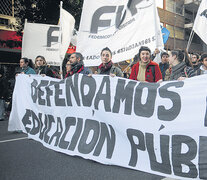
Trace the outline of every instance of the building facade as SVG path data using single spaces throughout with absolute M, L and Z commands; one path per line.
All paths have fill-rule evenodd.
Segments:
M 22 39 L 21 41 L 22 36 L 18 35 L 17 34 L 15 30 L 16 20 L 15 16 L 14 15 L 14 0 L 1 0 L 0 3 L 0 55 L 0 62 L 3 63 L 8 63 L 8 62 L 12 63 L 19 62 L 19 60 L 21 56 L 21 45 Z
M 165 49 L 169 50 L 178 49 L 184 49 L 188 46 L 187 45 L 193 25 L 197 12 L 198 8 L 200 4 L 201 0 L 162 0 L 161 6 L 159 8 L 158 6 L 158 11 L 160 18 L 160 20 L 164 27 L 166 27 L 170 32 L 170 36 L 166 44 L 165 45 Z M 191 44 L 191 45 L 189 49 L 189 52 L 196 52 L 200 54 L 207 51 L 207 48 L 205 44 L 195 33 Z

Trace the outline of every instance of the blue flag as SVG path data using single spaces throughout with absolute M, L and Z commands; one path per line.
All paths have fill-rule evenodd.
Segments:
M 161 26 L 161 30 L 163 37 L 163 42 L 165 45 L 169 37 L 170 33 L 170 31 L 164 27 Z

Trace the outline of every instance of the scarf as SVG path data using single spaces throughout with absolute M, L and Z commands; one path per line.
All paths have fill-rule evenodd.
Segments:
M 146 69 L 147 65 L 151 62 L 150 61 L 147 63 L 142 63 L 140 60 L 139 65 L 139 69 L 137 77 L 137 80 L 142 82 L 146 81 L 145 75 L 146 73 Z
M 104 74 L 105 72 L 110 70 L 113 64 L 112 61 L 110 61 L 104 65 L 102 62 L 101 66 L 100 64 L 98 68 L 100 69 L 100 74 Z
M 41 66 L 37 68 L 36 72 L 38 75 L 42 74 L 46 74 L 46 66 Z
M 65 77 L 66 78 L 72 75 L 70 70 L 68 73 L 67 71 L 67 75 L 66 73 Z
M 84 68 L 83 63 L 77 63 L 73 65 L 72 64 L 72 68 L 70 74 L 71 75 L 72 75 L 76 73 L 80 73 Z
M 181 77 L 184 71 L 185 66 L 186 68 L 186 63 L 184 62 L 182 62 L 178 64 L 177 65 L 172 67 L 172 72 L 170 78 L 170 80 L 176 80 L 180 77 Z

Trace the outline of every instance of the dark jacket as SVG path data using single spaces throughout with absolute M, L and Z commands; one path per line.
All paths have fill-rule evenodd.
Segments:
M 165 73 L 166 71 L 169 67 L 169 63 L 164 63 L 164 65 L 161 61 L 159 64 L 159 67 L 161 71 L 162 75 L 162 78 L 164 81 L 165 77 Z
M 85 67 L 84 67 L 82 71 L 78 72 L 85 75 L 92 74 L 92 72 L 89 68 Z
M 50 77 L 54 77 L 54 74 L 52 70 L 50 70 L 52 69 L 47 66 L 42 66 L 36 69 L 36 71 L 37 74 L 45 74 L 45 75 Z
M 119 77 L 123 77 L 123 73 L 120 68 L 113 65 L 112 66 L 112 67 L 106 71 L 104 72 L 100 72 L 102 71 L 98 68 L 97 72 L 99 73 L 97 74 L 103 74 L 110 75 L 110 73 L 114 74 Z
M 192 77 L 196 75 L 196 72 L 191 67 L 187 66 L 185 62 L 182 62 L 176 65 L 177 66 L 172 67 L 172 71 L 170 76 L 170 80 L 176 80 L 180 77 Z
M 6 67 L 4 65 L 0 65 L 0 99 L 5 99 L 7 95 L 8 89 L 8 81 L 6 77 Z

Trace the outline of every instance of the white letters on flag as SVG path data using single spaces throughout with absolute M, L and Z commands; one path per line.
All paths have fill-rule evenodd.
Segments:
M 73 16 L 65 10 L 62 8 L 60 8 L 60 20 L 61 34 L 61 38 L 62 42 L 61 40 L 60 51 L 60 56 L 62 60 L 64 59 L 65 55 L 70 44 L 75 23 L 75 20 Z
M 207 0 L 202 0 L 202 1 L 198 10 L 196 18 L 194 24 L 193 29 L 196 34 L 205 42 L 206 45 L 207 43 Z
M 84 62 L 86 66 L 96 66 L 101 63 L 100 56 L 100 51 L 105 47 L 109 47 L 112 51 L 113 55 L 112 62 L 118 62 L 123 61 L 134 57 L 134 55 L 138 53 L 140 46 L 146 46 L 150 47 L 152 51 L 156 48 L 163 48 L 163 43 L 162 36 L 160 28 L 159 19 L 156 8 L 154 0 L 133 1 L 116 0 L 112 1 L 100 0 L 95 1 L 91 0 L 85 0 L 84 2 L 79 31 L 78 38 L 77 47 L 77 51 L 82 53 L 84 57 Z

